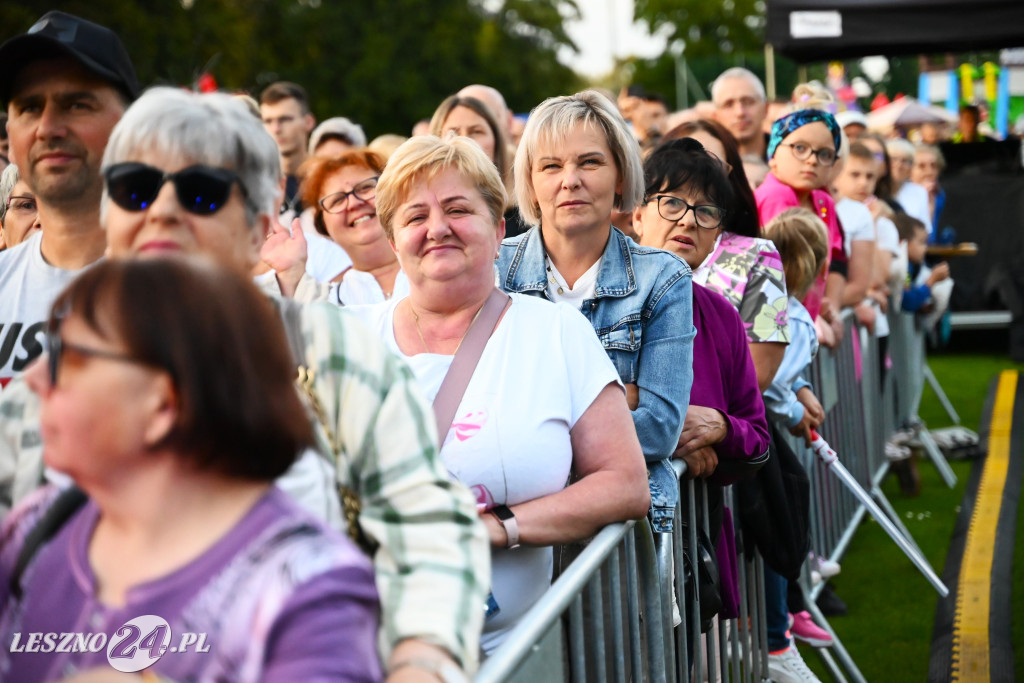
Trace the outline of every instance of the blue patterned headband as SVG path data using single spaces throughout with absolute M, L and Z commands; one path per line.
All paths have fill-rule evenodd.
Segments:
M 773 156 L 778 146 L 788 135 L 807 124 L 820 121 L 828 127 L 832 135 L 836 151 L 838 152 L 841 142 L 841 129 L 832 114 L 818 109 L 804 109 L 792 113 L 780 118 L 773 123 L 767 150 L 767 155 L 770 160 Z

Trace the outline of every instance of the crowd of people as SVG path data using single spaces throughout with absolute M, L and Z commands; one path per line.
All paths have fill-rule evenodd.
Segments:
M 339 115 L 317 124 L 302 86 L 278 81 L 253 96 L 142 86 L 116 33 L 70 14 L 51 12 L 0 47 L 9 162 L 0 181 L 0 642 L 79 631 L 150 655 L 134 668 L 100 649 L 0 649 L 0 679 L 21 681 L 108 680 L 112 666 L 137 680 L 459 681 L 474 673 L 593 534 L 609 523 L 648 516 L 655 533 L 671 533 L 681 490 L 671 460 L 712 484 L 713 543 L 727 566 L 736 546 L 722 514 L 720 491 L 786 454 L 783 430 L 809 442 L 825 415 L 805 372 L 819 347 L 845 344 L 840 310 L 849 307 L 882 339 L 887 305 L 927 311 L 949 269 L 923 265 L 924 250 L 943 205 L 938 149 L 845 134 L 824 88 L 800 85 L 788 110 L 770 118 L 763 84 L 747 69 L 728 69 L 712 84 L 712 107 L 674 120 L 658 96 L 585 91 L 541 101 L 521 127 L 496 89 L 475 83 L 445 99 L 413 135 L 367 139 L 359 124 Z M 794 565 L 766 558 L 770 674 L 775 681 L 814 681 L 791 638 L 830 645 L 793 590 Z M 204 633 L 209 652 L 166 647 L 182 634 Z M 723 616 L 736 614 L 736 578 L 723 579 Z M 163 630 L 124 630 L 144 614 L 159 617 Z

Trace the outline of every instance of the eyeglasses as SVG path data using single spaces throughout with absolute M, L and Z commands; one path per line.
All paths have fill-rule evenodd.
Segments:
M 125 353 L 96 349 L 66 342 L 60 335 L 60 330 L 65 316 L 58 316 L 51 319 L 48 323 L 45 336 L 48 350 L 47 365 L 50 387 L 56 386 L 63 354 L 67 349 L 83 356 L 91 357 L 143 365 L 148 364 Z
M 794 157 L 798 160 L 803 161 L 808 159 L 813 154 L 822 166 L 832 166 L 835 162 L 837 158 L 836 150 L 829 148 L 822 148 L 815 150 L 811 146 L 804 143 L 778 143 L 782 146 L 786 146 L 790 148 Z
M 351 195 L 367 203 L 374 198 L 379 177 L 375 176 L 359 182 L 352 190 L 345 192 L 337 192 L 326 196 L 319 201 L 319 204 L 324 211 L 334 214 L 341 213 L 346 208 L 348 197 Z
M 913 166 L 913 161 L 911 158 L 903 157 L 897 157 L 891 156 L 890 159 L 894 165 L 909 166 Z
M 169 181 L 173 183 L 179 203 L 188 212 L 202 216 L 212 215 L 218 211 L 229 201 L 232 185 L 237 183 L 243 196 L 247 198 L 246 190 L 237 174 L 230 170 L 202 165 L 193 165 L 172 174 L 142 163 L 128 162 L 110 166 L 104 172 L 110 198 L 120 207 L 128 211 L 138 212 L 148 209 L 165 183 Z
M 29 214 L 36 214 L 38 210 L 36 199 L 30 196 L 12 196 L 8 199 L 7 206 L 7 211 L 28 215 Z
M 726 214 L 725 210 L 713 204 L 705 204 L 691 205 L 679 198 L 669 195 L 657 195 L 647 199 L 647 203 L 657 201 L 658 214 L 667 221 L 677 222 L 683 218 L 687 212 L 692 210 L 697 226 L 706 229 L 714 229 L 720 226 Z

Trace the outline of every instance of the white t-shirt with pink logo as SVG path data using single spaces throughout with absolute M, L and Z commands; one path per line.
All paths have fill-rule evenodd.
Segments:
M 451 476 L 469 486 L 483 486 L 496 503 L 511 506 L 557 492 L 565 487 L 572 464 L 570 429 L 609 383 L 620 384 L 617 373 L 590 324 L 576 308 L 528 296 L 511 293 L 513 303 L 486 346 L 443 444 L 441 455 Z M 521 547 L 514 550 L 492 549 L 492 592 L 501 611 L 486 622 L 482 643 L 485 652 L 492 653 L 521 615 L 535 603 L 551 583 L 552 548 Z M 400 352 L 394 336 L 393 317 L 397 300 L 382 304 L 348 307 L 380 334 L 386 345 L 408 363 L 429 400 L 435 397 L 454 356 L 422 353 L 408 357 Z

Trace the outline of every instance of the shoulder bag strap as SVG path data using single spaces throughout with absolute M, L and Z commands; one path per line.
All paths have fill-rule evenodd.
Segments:
M 472 323 L 457 351 L 433 403 L 440 447 L 444 441 L 466 389 L 487 343 L 503 314 L 511 304 L 511 297 L 495 287 L 489 296 L 476 320 Z
M 22 575 L 35 555 L 61 528 L 64 524 L 87 500 L 86 494 L 76 486 L 72 486 L 58 494 L 39 520 L 26 536 L 10 577 L 9 590 L 16 600 L 21 600 L 23 589 L 21 583 Z

